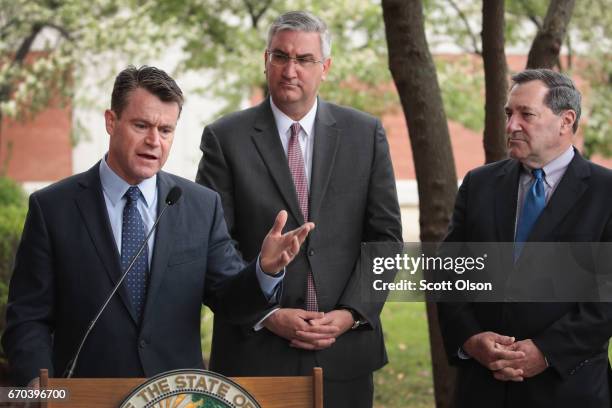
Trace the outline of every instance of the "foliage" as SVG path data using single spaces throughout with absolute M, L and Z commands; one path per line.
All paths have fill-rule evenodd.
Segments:
M 157 51 L 149 44 L 159 44 L 164 36 L 148 21 L 148 10 L 142 7 L 126 14 L 121 0 L 99 0 L 88 2 L 77 0 L 0 0 L 0 116 L 28 120 L 43 108 L 52 103 L 64 104 L 73 101 L 75 91 L 85 69 L 95 69 L 126 58 L 111 58 L 111 55 L 143 55 Z
M 0 178 L 0 317 L 0 333 L 4 330 L 4 323 L 5 310 L 8 294 L 8 285 L 12 272 L 13 262 L 22 231 L 27 209 L 25 197 L 25 193 L 13 182 L 5 178 Z
M 235 110 L 256 90 L 265 90 L 264 59 L 268 27 L 274 19 L 284 11 L 300 9 L 308 10 L 322 17 L 327 23 L 332 34 L 332 68 L 326 82 L 322 85 L 321 93 L 324 98 L 379 115 L 398 101 L 385 63 L 387 55 L 380 2 L 367 1 L 279 0 L 256 1 L 252 0 L 189 0 L 163 2 L 151 8 L 153 20 L 158 24 L 162 24 L 169 36 L 182 43 L 185 56 L 180 65 L 183 71 L 200 70 L 212 76 L 209 87 L 199 90 L 206 95 L 221 99 L 226 103 L 216 115 Z M 347 18 L 346 12 L 351 9 L 351 18 Z
M 484 75 L 482 65 L 482 61 L 469 55 L 466 55 L 450 61 L 439 58 L 436 59 L 436 67 L 441 88 L 445 111 L 449 119 L 460 123 L 467 128 L 479 132 L 483 131 L 484 121 Z
M 584 153 L 586 157 L 590 157 L 593 153 L 599 153 L 608 157 L 612 157 L 612 104 L 609 102 L 612 101 L 612 59 L 608 55 L 594 60 L 587 71 L 590 78 L 599 76 L 601 79 L 597 81 L 592 80 L 585 111 L 586 120 L 581 123 L 584 130 Z
M 612 98 L 612 58 L 610 52 L 612 48 L 612 14 L 607 12 L 608 4 L 602 0 L 583 0 L 576 3 L 569 27 L 569 33 L 564 45 L 568 57 L 560 61 L 561 69 L 573 76 L 588 81 L 586 85 L 578 84 L 586 97 L 583 106 L 584 120 L 580 123 L 584 133 L 584 153 L 588 156 L 597 153 L 612 157 L 612 107 L 609 102 Z M 426 7 L 427 27 L 431 34 L 429 38 L 436 38 L 432 43 L 433 48 L 452 43 L 467 53 L 478 54 L 481 49 L 480 26 L 481 16 L 481 3 L 465 0 L 430 0 L 425 2 Z M 483 81 L 480 67 L 466 76 L 465 63 L 462 58 L 456 65 L 438 62 L 438 70 L 445 107 L 449 119 L 456 121 L 473 130 L 481 130 L 484 117 Z M 542 25 L 549 1 L 545 0 L 506 0 L 505 49 L 513 47 L 526 53 L 538 29 Z M 473 100 L 481 102 L 479 107 Z
M 580 125 L 584 132 L 584 153 L 588 157 L 595 153 L 599 153 L 608 157 L 612 156 L 612 94 L 612 15 L 608 12 L 609 4 L 601 0 L 584 0 L 577 3 L 574 14 L 576 43 L 583 44 L 589 49 L 585 50 L 586 66 L 580 73 L 589 83 L 590 89 L 586 91 L 586 104 L 583 103 L 583 120 Z
M 11 179 L 6 177 L 0 177 L 0 207 L 13 206 L 22 206 L 25 204 L 26 198 L 25 192 L 23 190 L 20 185 L 15 182 Z

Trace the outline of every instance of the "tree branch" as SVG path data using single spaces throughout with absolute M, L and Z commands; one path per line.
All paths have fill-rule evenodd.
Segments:
M 572 15 L 575 4 L 575 0 L 551 0 L 541 30 L 539 30 L 533 42 L 528 55 L 527 68 L 551 68 L 556 65 L 559 65 L 558 60 L 563 40 L 566 36 L 568 25 Z
M 542 27 L 542 23 L 538 17 L 534 10 L 529 3 L 525 0 L 519 0 L 519 3 L 522 5 L 529 20 L 532 21 L 539 31 Z
M 31 30 L 27 37 L 23 39 L 22 43 L 18 49 L 12 62 L 11 61 L 11 66 L 17 65 L 21 65 L 26 56 L 30 51 L 32 45 L 34 41 L 45 25 L 41 23 L 33 23 Z
M 45 22 L 43 25 L 46 27 L 52 28 L 59 32 L 65 39 L 71 42 L 75 41 L 74 40 L 72 36 L 65 28 L 54 23 L 49 22 Z
M 271 0 L 265 0 L 259 10 L 255 10 L 254 5 L 248 0 L 243 0 L 243 4 L 244 3 L 248 11 L 248 13 L 251 18 L 253 28 L 257 28 L 259 21 L 262 16 L 267 10 L 271 4 Z
M 454 0 L 447 0 L 451 6 L 456 12 L 463 23 L 466 29 L 466 31 L 472 43 L 473 50 L 470 51 L 478 55 L 482 55 L 482 51 L 479 49 L 477 36 L 473 33 L 469 24 L 467 17 L 463 11 L 459 7 Z

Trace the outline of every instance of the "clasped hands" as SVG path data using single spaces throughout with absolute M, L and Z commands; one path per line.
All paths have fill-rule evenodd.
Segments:
M 352 315 L 349 311 L 342 309 L 331 311 L 327 313 L 308 311 L 302 309 L 282 308 L 277 310 L 266 319 L 263 323 L 264 327 L 281 337 L 288 339 L 291 347 L 299 348 L 307 350 L 321 350 L 329 347 L 335 342 L 336 338 L 351 328 L 354 322 Z
M 547 363 L 542 353 L 530 338 L 516 342 L 514 337 L 505 336 L 492 332 L 481 332 L 469 338 L 463 345 L 463 350 L 485 367 L 492 371 L 495 379 L 502 381 L 521 381 L 539 374 L 547 368 Z

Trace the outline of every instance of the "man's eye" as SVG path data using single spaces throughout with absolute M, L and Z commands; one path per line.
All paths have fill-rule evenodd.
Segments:
M 307 65 L 315 63 L 315 60 L 311 58 L 305 57 L 307 58 L 297 58 L 295 59 L 299 62 L 298 63 Z
M 289 58 L 287 55 L 279 54 L 273 54 L 274 59 L 279 62 L 286 62 L 290 59 Z

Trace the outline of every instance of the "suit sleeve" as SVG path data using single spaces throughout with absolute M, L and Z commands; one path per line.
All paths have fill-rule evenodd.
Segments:
M 556 321 L 541 333 L 532 339 L 536 345 L 546 357 L 550 366 L 557 371 L 562 378 L 566 378 L 574 373 L 596 355 L 607 352 L 606 346 L 612 334 L 612 303 L 606 302 L 598 303 L 577 303 L 575 308 Z M 612 218 L 607 221 L 601 241 L 608 243 L 612 241 Z M 605 253 L 602 260 L 598 260 L 599 265 L 604 269 L 603 273 L 609 273 L 610 261 L 610 253 Z M 604 251 L 610 246 L 604 245 Z
M 31 194 L 29 202 L 29 209 L 25 223 L 21 241 L 17 251 L 14 269 L 10 283 L 7 310 L 7 326 L 2 338 L 3 347 L 8 358 L 14 381 L 17 385 L 24 386 L 32 379 L 39 376 L 39 369 L 44 368 L 49 369 L 49 375 L 53 377 L 52 348 L 52 335 L 54 328 L 54 267 L 52 247 L 42 211 L 38 202 L 36 194 Z
M 212 128 L 208 126 L 204 129 L 201 141 L 200 148 L 202 152 L 202 157 L 199 164 L 196 177 L 196 182 L 209 188 L 217 192 L 221 197 L 224 210 L 224 214 L 229 232 L 233 237 L 234 229 L 234 222 L 235 218 L 234 213 L 233 178 L 230 167 L 228 165 L 218 139 Z
M 367 195 L 366 209 L 363 222 L 364 226 L 361 242 L 380 242 L 399 243 L 403 242 L 401 219 L 394 174 L 387 140 L 384 130 L 379 120 L 376 120 L 373 141 L 373 155 Z M 361 290 L 361 284 L 367 281 L 361 276 L 362 270 L 359 259 L 351 277 L 339 301 L 339 305 L 354 309 L 371 324 L 378 321 L 384 302 L 364 302 Z
M 468 302 L 438 302 L 437 306 L 439 322 L 444 345 L 450 363 L 455 364 L 462 361 L 458 356 L 458 351 L 468 338 L 483 331 L 474 314 L 472 304 Z M 455 242 L 459 243 L 468 241 L 466 230 L 466 215 L 468 204 L 468 196 L 470 180 L 470 172 L 465 177 L 459 189 L 448 233 L 443 242 Z
M 222 316 L 229 321 L 235 324 L 251 323 L 257 320 L 263 310 L 274 306 L 275 296 L 269 302 L 262 290 L 256 275 L 256 260 L 245 266 L 243 261 L 233 246 L 226 227 L 220 198 L 216 194 L 213 222 L 210 233 L 207 260 L 207 268 L 204 300 L 214 313 Z

